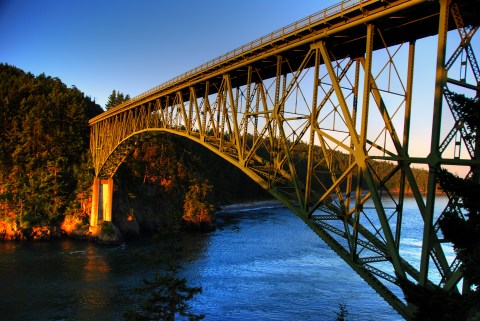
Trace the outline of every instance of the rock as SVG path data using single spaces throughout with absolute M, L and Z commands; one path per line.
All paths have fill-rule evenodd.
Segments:
M 115 245 L 120 244 L 123 242 L 121 233 L 118 228 L 115 227 L 112 222 L 107 222 L 103 221 L 98 226 L 94 227 L 90 227 L 89 232 L 90 239 L 94 239 L 96 241 L 101 244 L 108 244 Z

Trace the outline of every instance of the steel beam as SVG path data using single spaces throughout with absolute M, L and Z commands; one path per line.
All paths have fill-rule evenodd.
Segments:
M 431 275 L 438 272 L 442 279 L 437 286 L 453 292 L 463 276 L 459 264 L 448 265 L 438 234 L 438 226 L 433 224 L 433 212 L 435 207 L 436 171 L 441 165 L 461 165 L 479 169 L 478 142 L 466 141 L 467 133 L 451 110 L 457 127 L 441 143 L 442 113 L 443 100 L 449 101 L 447 82 L 478 92 L 478 83 L 473 85 L 447 76 L 448 68 L 465 52 L 464 62 L 475 72 L 478 67 L 471 42 L 478 27 L 466 27 L 461 15 L 462 7 L 480 5 L 479 0 L 467 0 L 456 3 L 440 0 L 440 9 L 435 1 L 414 0 L 372 1 L 355 0 L 358 5 L 341 8 L 330 17 L 311 16 L 301 27 L 291 26 L 276 33 L 264 44 L 255 43 L 213 64 L 154 89 L 91 120 L 91 136 L 90 147 L 97 179 L 110 179 L 135 146 L 136 137 L 149 130 L 185 137 L 205 147 L 237 167 L 284 204 L 297 215 L 400 314 L 409 320 L 414 312 L 400 296 L 399 278 L 408 279 L 423 285 L 433 286 Z M 413 112 L 412 92 L 414 84 L 415 39 L 438 33 L 437 64 L 429 157 L 410 157 L 408 148 L 412 143 L 410 125 Z M 411 187 L 419 212 L 419 223 L 423 227 L 421 259 L 411 262 L 401 255 L 404 220 L 403 206 L 407 184 Z M 470 158 L 446 158 L 442 153 L 459 132 L 470 151 Z M 448 12 L 452 12 L 461 42 L 447 63 L 445 53 L 447 31 L 453 28 L 448 22 Z M 427 164 L 430 168 L 427 193 L 425 201 L 411 168 L 411 164 Z M 404 48 L 403 43 L 408 43 L 407 68 L 405 73 L 398 72 L 396 53 Z M 372 164 L 377 161 L 388 161 L 394 165 L 387 173 L 379 174 Z M 388 60 L 378 74 L 373 74 L 377 65 L 376 52 L 383 52 Z M 394 195 L 387 185 L 397 174 L 400 178 L 400 193 Z M 398 77 L 402 87 L 398 92 L 391 90 L 390 71 Z M 389 105 L 389 93 L 404 99 L 397 107 Z M 382 197 L 383 191 L 394 206 L 389 208 Z M 371 119 L 373 114 L 381 124 L 377 130 Z M 389 74 L 387 81 L 378 76 L 384 71 Z

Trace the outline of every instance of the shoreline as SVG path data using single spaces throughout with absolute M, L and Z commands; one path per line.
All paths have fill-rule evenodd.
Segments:
M 114 235 L 102 235 L 108 233 L 99 233 L 100 231 L 96 233 L 92 233 L 88 230 L 76 230 L 76 232 L 71 231 L 67 232 L 59 227 L 46 227 L 30 229 L 27 229 L 23 231 L 13 229 L 12 227 L 7 227 L 6 222 L 0 222 L 0 227 L 3 227 L 3 231 L 0 231 L 0 242 L 31 241 L 46 241 L 66 238 L 102 244 L 116 244 L 121 242 L 121 238 L 116 232 L 112 233 Z M 261 200 L 247 200 L 232 204 L 220 205 L 215 212 L 219 214 L 240 211 L 246 211 L 268 207 L 281 207 L 285 206 L 283 203 L 276 199 L 263 199 Z M 413 193 L 405 192 L 405 197 L 413 197 Z M 446 194 L 440 191 L 435 194 L 438 196 L 446 196 Z M 395 191 L 393 195 L 398 195 Z
M 261 207 L 270 206 L 282 206 L 284 205 L 280 201 L 275 199 L 270 199 L 272 200 L 259 200 L 245 201 L 237 203 L 226 205 L 220 206 L 218 211 L 217 209 L 216 213 L 227 212 L 237 210 L 241 210 L 245 209 Z

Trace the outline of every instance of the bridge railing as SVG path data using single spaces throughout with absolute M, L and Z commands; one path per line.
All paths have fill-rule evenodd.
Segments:
M 378 0 L 346 0 L 326 8 L 309 16 L 259 38 L 209 61 L 197 67 L 167 81 L 136 96 L 118 106 L 118 108 L 129 105 L 135 102 L 151 95 L 180 81 L 196 74 L 200 73 L 229 60 L 237 57 L 245 53 L 259 48 L 281 38 L 292 34 L 310 25 L 343 13 L 347 10 L 358 5 L 376 1 Z

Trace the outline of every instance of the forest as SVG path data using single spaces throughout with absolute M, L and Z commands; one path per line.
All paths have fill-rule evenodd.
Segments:
M 99 106 L 75 87 L 68 88 L 60 79 L 43 75 L 35 76 L 10 65 L 0 64 L 0 218 L 2 222 L 1 232 L 14 238 L 22 238 L 27 235 L 59 233 L 57 229 L 43 228 L 58 226 L 66 214 L 75 211 L 74 205 L 78 195 L 85 191 L 90 183 L 90 175 L 88 167 L 88 119 L 102 112 Z

